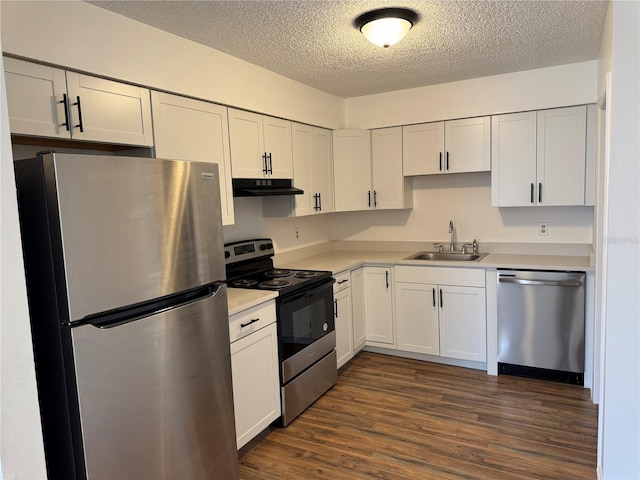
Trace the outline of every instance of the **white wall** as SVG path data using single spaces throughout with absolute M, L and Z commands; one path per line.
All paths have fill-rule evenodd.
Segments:
M 608 202 L 608 220 L 604 241 L 607 245 L 607 256 L 605 262 L 606 296 L 603 400 L 600 406 L 601 426 L 599 433 L 602 448 L 600 465 L 604 479 L 640 479 L 640 302 L 638 294 L 640 275 L 640 196 L 638 187 L 640 178 L 640 143 L 638 133 L 640 129 L 640 57 L 638 49 L 640 44 L 640 2 L 615 1 L 609 6 L 613 13 L 610 64 L 607 51 L 601 55 L 603 72 L 610 65 L 612 70 L 611 96 L 607 105 L 611 110 L 611 127 Z
M 77 1 L 1 1 L 2 14 L 1 32 L 4 51 L 13 54 L 169 91 L 328 128 L 342 128 L 344 121 L 344 100 L 291 80 L 223 53 L 148 26 L 89 4 Z
M 597 61 L 591 61 L 466 80 L 346 99 L 346 118 L 347 128 L 373 128 L 486 115 L 589 103 L 596 102 L 596 83 Z
M 43 444 L 37 395 L 22 253 L 18 220 L 14 175 L 2 61 L 0 57 L 0 261 L 0 383 L 1 387 L 0 406 L 0 458 L 4 477 L 8 479 L 46 479 Z
M 228 242 L 258 238 L 273 238 L 276 252 L 281 252 L 326 242 L 332 240 L 331 215 L 327 214 L 309 216 L 297 218 L 271 218 L 262 216 L 263 202 L 268 200 L 258 197 L 234 198 L 235 216 L 236 225 L 224 226 L 224 241 Z M 298 229 L 298 239 L 294 231 Z
M 593 211 L 592 207 L 539 207 L 497 208 L 491 207 L 490 173 L 481 173 L 414 177 L 413 210 L 374 211 L 362 213 L 345 212 L 335 215 L 333 223 L 334 238 L 343 240 L 420 241 L 449 241 L 448 229 L 449 219 L 454 221 L 455 241 L 469 241 L 475 238 L 480 242 L 565 243 L 575 243 L 590 244 L 592 237 Z M 537 236 L 538 222 L 548 222 L 550 226 L 548 237 Z

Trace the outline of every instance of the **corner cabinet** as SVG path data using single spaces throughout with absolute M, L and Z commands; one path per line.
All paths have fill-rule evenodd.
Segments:
M 491 125 L 490 116 L 412 125 L 402 127 L 403 155 L 403 175 L 408 176 L 485 171 L 489 171 L 491 163 Z
M 595 141 L 593 134 L 588 134 L 589 127 L 588 116 L 595 116 L 595 109 L 591 106 L 579 106 L 502 115 L 492 117 L 492 206 L 563 206 L 591 204 L 585 182 L 594 177 L 587 170 L 594 168 L 593 163 L 588 157 L 595 151 L 588 144 Z
M 412 183 L 402 176 L 402 127 L 393 127 L 384 129 L 366 130 L 338 130 L 333 132 L 334 158 L 335 211 L 358 211 L 376 209 L 403 209 L 412 207 Z
M 366 342 L 365 297 L 364 272 L 364 267 L 351 270 L 350 275 L 352 309 L 353 343 L 354 354 L 363 348 Z
M 267 116 L 246 111 L 228 108 L 229 129 L 233 178 L 282 178 L 289 179 L 293 177 L 292 143 L 292 130 L 290 121 Z
M 486 362 L 486 308 L 485 273 L 483 269 L 398 266 L 395 270 L 395 283 L 396 307 L 395 316 L 397 331 L 397 349 L 405 351 L 478 362 Z
M 263 202 L 263 212 L 264 216 L 285 217 L 296 217 L 334 212 L 333 177 L 333 162 L 332 131 L 303 124 L 292 123 L 293 180 L 294 186 L 304 191 L 302 195 L 264 197 Z
M 151 116 L 150 93 L 148 89 L 43 65 L 5 57 L 4 62 L 10 129 L 12 134 L 19 135 L 66 139 L 136 146 L 153 146 L 153 136 Z
M 367 345 L 379 346 L 389 348 L 395 346 L 394 324 L 393 320 L 392 273 L 392 268 L 388 267 L 363 267 L 364 294 L 364 316 L 366 323 L 366 339 Z
M 155 132 L 156 157 L 216 163 L 218 167 L 223 225 L 230 225 L 234 223 L 234 208 L 231 181 L 231 169 L 227 115 L 226 107 L 206 102 L 154 91 L 152 93 L 153 117 Z
M 275 306 L 274 301 L 269 301 L 230 317 L 231 358 L 237 449 L 241 448 L 281 415 L 280 389 L 276 319 Z

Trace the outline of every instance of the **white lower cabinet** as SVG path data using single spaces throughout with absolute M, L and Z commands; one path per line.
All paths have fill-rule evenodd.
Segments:
M 443 285 L 439 285 L 439 295 L 442 299 L 439 312 L 440 342 L 440 356 L 480 362 L 486 362 L 486 316 L 485 289 L 477 287 L 466 287 Z
M 366 340 L 366 326 L 364 306 L 365 299 L 364 292 L 364 267 L 351 270 L 350 277 L 351 291 L 352 313 L 353 342 L 354 354 L 364 347 Z
M 438 287 L 436 285 L 417 283 L 395 282 L 396 308 L 397 334 L 397 349 L 405 351 L 435 355 L 440 354 L 439 339 L 438 310 L 436 298 Z
M 349 271 L 335 275 L 334 294 L 334 309 L 336 340 L 337 367 L 340 368 L 351 359 L 354 355 L 351 297 L 350 278 L 350 273 Z
M 449 358 L 482 362 L 486 362 L 486 318 L 485 275 L 483 269 L 398 266 L 395 271 L 397 346 L 399 350 L 440 356 Z
M 363 271 L 364 283 L 364 315 L 366 323 L 366 339 L 367 343 L 375 346 L 392 347 L 395 343 L 393 321 L 392 286 L 392 269 L 388 267 L 364 267 Z
M 239 313 L 230 317 L 231 357 L 237 448 L 240 449 L 281 415 L 280 390 L 275 304 L 273 300 Z

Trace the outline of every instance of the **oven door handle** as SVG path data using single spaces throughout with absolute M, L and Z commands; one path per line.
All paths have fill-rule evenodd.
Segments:
M 324 290 L 331 287 L 335 283 L 335 279 L 331 278 L 319 285 L 296 293 L 295 295 L 290 296 L 286 296 L 283 298 L 279 298 L 280 304 L 284 304 L 292 302 L 311 295 L 315 294 Z

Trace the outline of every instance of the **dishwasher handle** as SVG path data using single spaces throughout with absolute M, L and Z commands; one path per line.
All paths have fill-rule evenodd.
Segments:
M 542 280 L 524 279 L 508 277 L 499 277 L 498 281 L 502 283 L 507 283 L 523 285 L 546 286 L 553 286 L 576 287 L 580 287 L 584 284 L 580 281 L 572 281 L 550 280 Z

